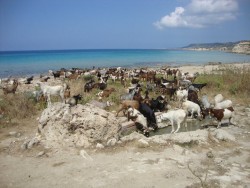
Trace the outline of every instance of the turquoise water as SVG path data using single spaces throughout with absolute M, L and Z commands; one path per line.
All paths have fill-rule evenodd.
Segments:
M 76 67 L 80 68 L 105 67 L 115 67 L 119 66 L 126 67 L 152 66 L 161 65 L 172 65 L 195 64 L 204 64 L 210 62 L 220 62 L 224 63 L 239 62 L 250 62 L 250 56 L 238 54 L 228 53 L 217 51 L 196 51 L 174 50 L 167 50 L 161 49 L 163 50 L 71 50 L 49 51 L 40 51 L 0 52 L 0 77 L 27 75 L 38 74 L 48 72 L 48 70 L 57 70 L 61 68 L 69 68 Z

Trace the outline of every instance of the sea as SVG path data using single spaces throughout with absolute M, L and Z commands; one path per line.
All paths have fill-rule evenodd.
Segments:
M 58 70 L 62 68 L 70 69 L 71 68 L 80 68 L 85 69 L 109 67 L 131 67 L 170 66 L 193 65 L 199 65 L 206 64 L 210 62 L 232 63 L 239 62 L 243 63 L 250 62 L 250 55 L 238 54 L 219 51 L 196 51 L 177 49 L 92 49 L 88 50 L 84 49 L 85 50 L 59 50 L 37 51 L 16 51 L 0 52 L 0 78 L 23 76 L 28 76 L 48 73 L 48 70 Z

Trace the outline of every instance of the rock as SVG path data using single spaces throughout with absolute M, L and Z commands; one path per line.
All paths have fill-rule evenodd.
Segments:
M 108 139 L 107 146 L 114 146 L 116 144 L 117 140 L 115 138 L 113 138 L 109 140 Z
M 172 134 L 167 134 L 168 140 L 170 140 L 177 144 L 199 144 L 204 143 L 202 144 L 207 144 L 208 138 L 208 131 L 206 130 L 197 130 L 195 131 L 183 132 Z
M 103 149 L 104 147 L 102 144 L 98 143 L 97 142 L 96 148 L 99 149 Z
M 38 138 L 36 137 L 32 138 L 28 143 L 27 148 L 30 149 L 35 145 L 36 145 L 40 142 Z
M 138 142 L 138 146 L 141 147 L 148 147 L 149 145 L 149 144 L 146 140 L 142 139 L 139 139 Z
M 232 52 L 236 53 L 249 54 L 250 54 L 250 41 L 242 41 L 238 43 L 232 48 Z
M 40 144 L 40 138 L 38 137 L 34 137 L 34 138 L 26 140 L 21 146 L 21 149 L 31 149 L 33 146 L 38 144 L 39 142 Z
M 235 137 L 227 132 L 227 131 L 220 129 L 216 129 L 215 131 L 211 132 L 213 136 L 219 140 L 226 141 L 235 141 Z
M 43 111 L 39 120 L 39 128 L 40 132 L 44 139 L 45 146 L 52 147 L 60 148 L 62 146 L 70 146 L 85 147 L 85 148 L 93 146 L 95 143 L 99 142 L 103 143 L 113 138 L 117 138 L 119 130 L 121 123 L 115 116 L 115 115 L 88 103 L 84 105 L 79 104 L 70 108 L 68 104 L 60 103 L 54 103 Z
M 214 156 L 212 152 L 213 151 L 208 151 L 206 155 L 207 155 L 208 158 L 214 158 Z
M 174 151 L 175 151 L 180 154 L 184 153 L 183 152 L 183 148 L 177 145 L 173 145 L 173 147 Z
M 250 112 L 250 108 L 245 108 L 245 112 Z
M 29 140 L 27 140 L 21 145 L 21 149 L 25 150 L 26 148 L 27 150 L 28 146 Z
M 46 152 L 42 151 L 38 153 L 37 156 L 38 157 L 40 157 L 44 155 L 45 153 Z
M 81 150 L 80 153 L 81 156 L 85 159 L 89 160 L 93 160 L 91 156 L 89 156 L 87 152 L 85 150 Z
M 141 134 L 136 132 L 132 132 L 132 133 L 128 135 L 121 138 L 121 141 L 124 142 L 136 140 L 143 139 L 145 138 L 145 136 Z
M 120 136 L 121 135 L 127 135 L 131 133 L 132 132 L 136 131 L 136 129 L 135 125 L 133 121 L 127 121 L 127 118 L 125 122 L 124 123 L 123 119 L 118 118 L 122 121 L 123 121 L 121 124 Z
M 8 133 L 10 134 L 8 135 L 12 136 L 16 136 L 17 132 L 15 131 L 13 131 Z
M 169 141 L 167 141 L 166 136 L 162 135 L 158 135 L 158 136 L 149 137 L 148 139 L 152 142 L 153 142 L 157 144 L 165 144 Z

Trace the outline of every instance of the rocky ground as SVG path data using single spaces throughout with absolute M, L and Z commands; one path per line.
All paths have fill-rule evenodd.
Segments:
M 56 140 L 44 133 L 49 130 L 48 126 L 52 127 L 56 125 L 48 121 L 42 131 L 41 135 L 37 135 L 37 125 L 41 126 L 44 122 L 40 116 L 38 120 L 28 120 L 24 122 L 25 126 L 20 126 L 8 127 L 0 129 L 0 177 L 1 187 L 125 187 L 224 187 L 249 187 L 250 183 L 250 148 L 249 144 L 250 138 L 250 110 L 249 106 L 241 106 L 236 106 L 235 117 L 233 121 L 237 126 L 232 125 L 223 127 L 218 129 L 212 127 L 205 129 L 174 134 L 166 134 L 158 135 L 147 138 L 142 135 L 135 132 L 127 136 L 113 139 L 111 135 L 106 138 L 97 142 L 93 142 L 89 139 L 92 146 L 85 148 L 78 144 L 70 144 L 66 136 Z M 107 135 L 110 135 L 117 130 L 107 130 Z M 60 135 L 68 135 L 62 130 L 57 130 Z M 90 144 L 85 140 L 84 144 Z M 109 118 L 113 119 L 111 113 Z M 106 115 L 100 114 L 103 118 Z M 67 121 L 72 123 L 72 119 Z

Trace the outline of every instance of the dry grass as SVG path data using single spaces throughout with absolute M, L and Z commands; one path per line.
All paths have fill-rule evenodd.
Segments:
M 12 120 L 15 119 L 21 120 L 25 118 L 31 117 L 37 114 L 38 110 L 39 110 L 39 106 L 37 106 L 33 99 L 29 98 L 23 94 L 18 94 L 14 95 L 12 94 L 8 94 L 10 95 L 3 96 L 1 97 L 0 104 L 0 110 L 4 112 L 3 116 L 0 120 L 1 125 L 5 125 L 7 123 L 11 123 Z
M 229 66 L 225 67 L 222 66 L 219 70 L 210 74 L 202 74 L 194 81 L 197 83 L 208 83 L 208 84 L 202 91 L 203 93 L 207 93 L 211 97 L 219 93 L 223 94 L 225 97 L 233 100 L 241 104 L 246 104 L 250 102 L 249 96 L 250 94 L 250 71 L 249 67 L 238 68 L 238 67 L 233 66 L 227 67 Z

